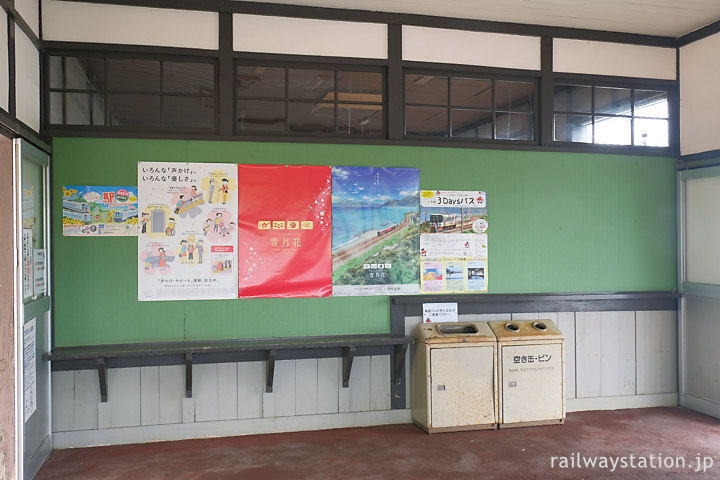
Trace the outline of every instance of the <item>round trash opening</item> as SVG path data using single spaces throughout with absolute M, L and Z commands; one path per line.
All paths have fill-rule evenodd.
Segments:
M 534 322 L 532 325 L 535 329 L 541 331 L 545 331 L 547 330 L 547 326 L 545 323 L 539 322 Z
M 506 323 L 505 326 L 506 329 L 512 332 L 517 332 L 520 330 L 520 326 L 518 324 L 514 323 Z

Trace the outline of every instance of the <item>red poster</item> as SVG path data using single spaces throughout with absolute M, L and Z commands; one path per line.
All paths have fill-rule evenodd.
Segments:
M 331 167 L 323 166 L 238 165 L 238 177 L 239 297 L 329 297 L 332 291 L 331 256 Z

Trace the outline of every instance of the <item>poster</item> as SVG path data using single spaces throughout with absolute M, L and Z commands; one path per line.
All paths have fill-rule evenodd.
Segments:
M 33 296 L 42 295 L 46 294 L 46 253 L 45 249 L 33 249 Z
M 420 196 L 420 263 L 421 293 L 469 293 L 486 292 L 488 284 L 488 239 L 487 235 L 488 227 L 487 202 L 486 191 L 421 191 Z
M 333 295 L 339 296 L 358 295 L 383 295 L 414 294 L 419 292 L 418 226 L 419 206 L 418 194 L 419 184 L 419 170 L 414 168 L 332 167 L 332 265 Z
M 24 404 L 24 418 L 26 422 L 35 411 L 37 407 L 36 378 L 36 319 L 32 319 L 23 325 L 23 384 L 24 390 L 23 394 Z
M 233 164 L 139 162 L 138 167 L 139 220 L 138 227 L 138 296 L 139 301 L 205 299 L 228 299 L 237 297 L 237 166 Z
M 331 263 L 331 169 L 327 166 L 238 165 L 238 178 L 242 185 L 238 192 L 239 211 L 238 224 L 238 246 L 241 253 L 238 286 L 238 297 L 327 297 L 332 293 Z
M 33 253 L 33 246 L 32 242 L 33 236 L 33 230 L 28 228 L 23 228 L 22 233 L 22 265 L 23 287 L 23 298 L 26 299 L 32 297 L 34 293 L 34 284 Z
M 138 208 L 138 196 L 137 187 L 131 186 L 88 186 L 71 185 L 63 187 L 63 236 L 137 236 Z

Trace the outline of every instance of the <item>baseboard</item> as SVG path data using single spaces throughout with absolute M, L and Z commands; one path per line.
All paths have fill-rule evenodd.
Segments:
M 109 445 L 130 444 L 205 438 L 317 430 L 395 424 L 412 423 L 410 409 L 394 410 L 280 417 L 189 423 L 146 426 L 141 426 L 65 432 L 57 432 L 53 434 L 53 445 L 55 449 L 62 449 Z
M 720 418 L 720 404 L 716 403 L 697 397 L 686 394 L 681 398 L 681 405 L 686 408 L 717 418 Z
M 655 394 L 639 395 L 581 398 L 566 399 L 566 412 L 598 410 L 610 410 L 636 408 L 642 408 L 664 406 L 678 406 L 678 393 L 666 393 L 664 394 Z

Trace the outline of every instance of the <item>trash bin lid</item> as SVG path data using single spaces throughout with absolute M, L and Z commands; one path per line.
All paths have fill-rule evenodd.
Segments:
M 416 341 L 423 343 L 443 344 L 446 343 L 468 343 L 495 342 L 496 338 L 486 322 L 440 322 L 436 323 L 425 323 L 418 325 L 413 335 Z
M 562 333 L 557 327 L 551 319 L 541 319 L 539 320 L 523 320 L 501 321 L 489 321 L 488 325 L 499 341 L 508 340 L 514 340 L 565 339 Z

